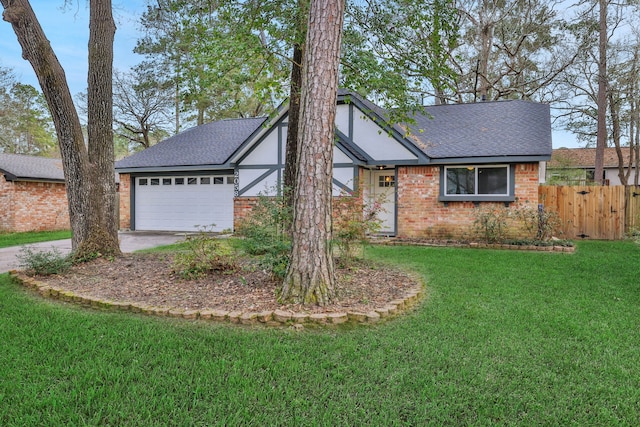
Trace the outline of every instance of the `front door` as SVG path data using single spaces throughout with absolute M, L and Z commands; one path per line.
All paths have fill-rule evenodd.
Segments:
M 370 202 L 377 202 L 381 204 L 381 211 L 378 216 L 382 222 L 381 226 L 380 233 L 385 234 L 395 234 L 395 221 L 396 211 L 395 207 L 396 193 L 396 176 L 394 170 L 377 170 L 371 172 L 370 176 L 371 180 L 370 185 Z

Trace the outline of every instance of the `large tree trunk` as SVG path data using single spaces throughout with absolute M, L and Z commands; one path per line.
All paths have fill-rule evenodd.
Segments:
M 284 198 L 284 205 L 290 209 L 293 209 L 293 193 L 298 167 L 297 161 L 298 139 L 298 133 L 300 110 L 300 95 L 302 83 L 302 72 L 303 50 L 302 45 L 294 44 L 293 58 L 290 87 L 288 122 L 288 127 L 286 145 L 283 194 Z
M 90 0 L 90 34 L 88 50 L 88 146 L 89 163 L 92 172 L 89 176 L 89 208 L 88 235 L 77 249 L 79 256 L 96 254 L 113 255 L 120 253 L 118 238 L 117 205 L 114 164 L 113 123 L 113 92 L 112 88 L 113 76 L 113 44 L 116 26 L 113 19 L 111 0 Z
M 342 27 L 344 16 L 344 0 L 312 0 L 310 7 L 303 74 L 298 155 L 298 170 L 294 192 L 292 246 L 290 262 L 280 296 L 280 300 L 297 303 L 327 305 L 334 297 L 335 273 L 330 245 L 332 213 L 331 209 L 333 152 L 338 81 L 338 69 Z
M 113 167 L 113 142 L 111 137 L 111 92 L 102 91 L 103 97 L 92 97 L 92 91 L 102 92 L 94 86 L 107 83 L 96 79 L 104 78 L 99 69 L 90 74 L 89 89 L 89 121 L 96 131 L 90 129 L 89 152 L 85 146 L 82 128 L 68 86 L 65 74 L 30 5 L 28 0 L 0 0 L 4 8 L 3 19 L 11 23 L 23 51 L 23 57 L 32 65 L 51 113 L 56 130 L 62 158 L 72 231 L 72 249 L 77 256 L 84 257 L 89 249 L 92 254 L 116 254 L 120 252 L 118 244 L 115 204 L 115 175 Z M 92 38 L 94 44 L 90 46 L 90 51 L 102 52 L 109 40 Z M 93 66 L 107 69 L 110 77 L 112 56 L 108 56 L 106 60 Z M 108 136 L 93 143 L 90 136 L 104 131 L 108 126 Z M 106 7 L 111 14 L 111 2 L 96 2 L 103 14 Z M 113 199 L 111 203 L 105 195 L 110 192 Z M 102 218 L 100 223 L 92 224 L 97 218 Z M 109 89 L 112 82 L 109 76 Z M 94 5 L 92 1 L 92 20 Z M 110 49 L 112 49 L 113 34 Z M 92 113 L 92 107 L 97 109 Z
M 599 5 L 600 9 L 599 14 L 600 25 L 599 30 L 599 51 L 598 70 L 597 117 L 597 128 L 594 181 L 599 185 L 603 185 L 604 159 L 604 153 L 607 142 L 606 127 L 607 99 L 607 64 L 606 60 L 607 44 L 607 0 L 599 0 Z
M 309 0 L 298 0 L 298 4 L 296 17 L 295 38 L 292 61 L 290 81 L 290 88 L 287 137 L 285 159 L 283 197 L 284 195 L 284 205 L 291 210 L 293 209 L 293 193 L 298 166 L 297 161 L 298 139 L 298 132 L 300 112 L 300 100 L 302 84 L 302 78 L 304 55 L 304 48 L 307 24 L 308 10 L 308 6 Z M 287 223 L 287 233 L 291 234 L 291 225 Z

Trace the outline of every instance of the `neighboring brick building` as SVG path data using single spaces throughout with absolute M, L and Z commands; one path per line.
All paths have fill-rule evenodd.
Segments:
M 519 100 L 428 106 L 416 113 L 410 125 L 389 124 L 386 111 L 353 92 L 339 91 L 336 119 L 336 139 L 333 155 L 333 194 L 335 198 L 359 189 L 366 203 L 375 203 L 381 206 L 382 234 L 418 238 L 467 238 L 481 207 L 527 205 L 537 209 L 540 162 L 550 160 L 552 148 L 549 105 Z M 222 120 L 195 127 L 118 162 L 115 169 L 121 174 L 121 227 L 142 230 L 192 231 L 199 226 L 216 225 L 218 231 L 234 228 L 252 210 L 259 194 L 272 194 L 282 186 L 288 127 L 288 112 L 286 102 L 274 115 L 264 118 Z
M 67 200 L 61 160 L 26 155 L 0 154 L 0 232 L 19 232 L 70 229 Z

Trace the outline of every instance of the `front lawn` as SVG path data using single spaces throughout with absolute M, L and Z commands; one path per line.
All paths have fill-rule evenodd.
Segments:
M 18 233 L 0 233 L 0 248 L 40 242 L 59 240 L 71 238 L 71 231 L 67 230 L 63 230 L 59 231 L 26 232 Z
M 579 242 L 576 254 L 412 247 L 373 247 L 366 252 L 371 257 L 406 266 L 425 277 L 428 295 L 415 312 L 374 327 L 295 331 L 288 329 L 248 328 L 202 322 L 190 322 L 90 310 L 40 299 L 0 275 L 0 421 L 2 426 L 59 425 L 428 425 L 634 425 L 640 417 L 640 274 L 636 266 L 640 248 L 629 242 Z

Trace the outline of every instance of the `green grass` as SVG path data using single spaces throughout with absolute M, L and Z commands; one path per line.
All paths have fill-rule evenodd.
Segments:
M 83 425 L 385 425 L 580 425 L 636 425 L 640 415 L 640 274 L 636 266 L 640 248 L 629 242 L 580 242 L 576 254 L 521 252 L 443 248 L 377 247 L 366 250 L 369 256 L 407 267 L 426 278 L 427 297 L 416 311 L 378 326 L 296 332 L 286 329 L 259 329 L 95 311 L 42 300 L 0 275 L 0 426 Z
M 40 242 L 58 240 L 71 238 L 71 231 L 67 230 L 63 230 L 59 231 L 26 232 L 20 233 L 0 233 L 0 248 Z

